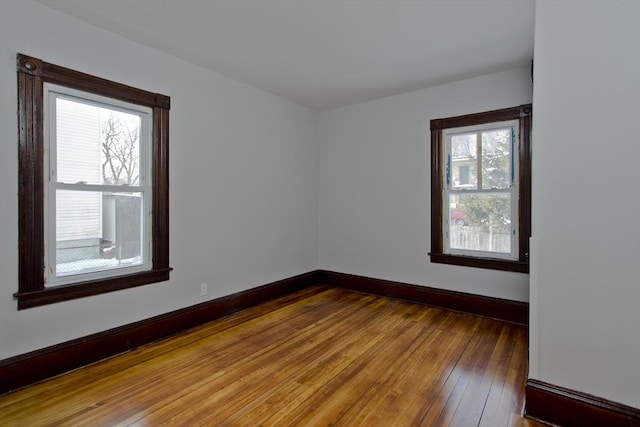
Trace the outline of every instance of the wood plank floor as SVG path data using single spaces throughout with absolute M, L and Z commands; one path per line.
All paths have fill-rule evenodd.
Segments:
M 0 426 L 153 426 L 166 425 L 189 426 L 488 426 L 542 426 L 521 416 L 527 367 L 527 340 L 525 327 L 437 308 L 334 288 L 317 286 L 246 310 L 199 327 L 188 332 L 87 367 L 0 398 Z

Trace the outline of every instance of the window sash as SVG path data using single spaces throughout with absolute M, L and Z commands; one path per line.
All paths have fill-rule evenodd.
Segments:
M 519 191 L 518 148 L 516 143 L 519 139 L 519 120 L 509 120 L 455 128 L 450 128 L 442 130 L 444 147 L 442 161 L 445 166 L 441 177 L 442 183 L 442 248 L 444 254 L 493 258 L 509 260 L 519 260 L 519 224 L 518 199 Z M 452 247 L 452 232 L 450 195 L 470 195 L 472 194 L 482 195 L 495 194 L 510 194 L 510 253 L 493 251 L 455 248 Z M 482 181 L 483 170 L 482 134 L 486 132 L 511 128 L 509 160 L 509 170 L 510 180 L 508 188 L 483 188 Z M 454 188 L 452 177 L 452 137 L 467 134 L 476 134 L 476 167 L 477 181 L 476 188 Z
M 45 237 L 44 246 L 44 287 L 49 288 L 76 283 L 110 278 L 152 270 L 152 246 L 151 233 L 153 216 L 151 198 L 152 191 L 151 156 L 151 147 L 152 131 L 150 118 L 152 111 L 147 107 L 45 82 L 43 86 L 44 126 L 44 198 L 44 233 Z M 58 275 L 57 268 L 57 214 L 56 195 L 58 190 L 107 193 L 142 193 L 141 236 L 141 251 L 142 263 L 130 266 L 122 266 L 100 270 Z M 57 181 L 57 113 L 56 102 L 58 98 L 110 110 L 123 112 L 140 117 L 139 150 L 139 185 L 121 185 L 70 183 Z

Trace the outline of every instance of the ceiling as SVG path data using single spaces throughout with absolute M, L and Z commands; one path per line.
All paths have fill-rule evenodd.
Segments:
M 125 37 L 316 110 L 322 111 L 497 71 L 528 65 L 533 56 L 534 18 L 534 0 L 209 0 L 38 0 L 43 4 Z

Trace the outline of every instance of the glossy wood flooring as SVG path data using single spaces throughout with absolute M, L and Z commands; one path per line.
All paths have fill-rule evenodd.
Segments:
M 0 426 L 109 426 L 113 425 L 132 426 L 294 426 L 527 426 L 542 425 L 522 418 L 527 360 L 527 340 L 525 327 L 456 312 L 333 288 L 318 286 L 299 292 L 212 322 L 175 337 L 158 342 L 0 398 Z

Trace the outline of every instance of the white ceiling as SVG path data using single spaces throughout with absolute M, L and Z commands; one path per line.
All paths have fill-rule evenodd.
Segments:
M 528 65 L 533 56 L 534 0 L 217 0 L 38 0 L 43 4 L 125 37 L 319 111 L 326 110 L 510 68 Z

